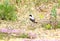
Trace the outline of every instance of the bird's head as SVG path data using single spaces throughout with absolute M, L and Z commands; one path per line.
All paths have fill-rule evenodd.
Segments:
M 31 17 L 32 17 L 32 15 L 28 15 Z

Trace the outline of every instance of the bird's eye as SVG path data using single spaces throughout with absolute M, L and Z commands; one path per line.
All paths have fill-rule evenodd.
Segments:
M 31 16 L 33 15 L 28 15 Z

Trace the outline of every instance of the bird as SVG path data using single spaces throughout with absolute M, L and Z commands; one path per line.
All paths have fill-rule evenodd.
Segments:
M 34 20 L 36 19 L 31 15 L 29 15 L 30 22 L 31 21 L 34 23 L 38 23 Z

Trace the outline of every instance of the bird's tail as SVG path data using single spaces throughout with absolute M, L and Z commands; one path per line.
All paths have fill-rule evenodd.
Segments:
M 33 23 L 37 23 L 39 22 L 35 22 Z

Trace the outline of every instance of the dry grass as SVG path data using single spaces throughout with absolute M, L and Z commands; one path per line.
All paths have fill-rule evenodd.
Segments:
M 37 38 L 42 38 L 40 39 L 46 38 L 50 39 L 51 37 L 52 39 L 55 38 L 53 39 L 57 38 L 55 39 L 60 38 L 60 29 L 55 29 L 57 30 L 51 29 L 53 30 L 48 30 L 44 29 L 41 25 L 41 22 L 43 24 L 45 23 L 40 20 L 46 20 L 50 18 L 49 16 L 51 15 L 48 15 L 52 12 L 50 12 L 52 8 L 52 7 L 56 5 L 58 3 L 53 2 L 46 4 L 44 4 L 44 3 L 40 5 L 35 7 L 35 4 L 33 2 L 35 1 L 29 0 L 31 1 L 26 0 L 26 2 L 25 2 L 22 0 L 22 2 L 20 3 L 18 3 L 18 6 L 15 2 L 15 0 L 12 0 L 11 3 L 15 5 L 17 8 L 17 17 L 18 15 L 17 21 L 12 22 L 14 21 L 10 21 L 0 20 L 0 28 L 4 28 L 2 27 L 7 28 L 9 26 L 13 28 L 20 29 L 26 30 L 25 31 L 25 33 L 27 33 L 31 31 L 35 33 L 37 33 Z M 31 14 L 34 15 L 35 18 L 38 23 L 36 24 L 32 23 L 29 19 L 29 15 Z M 39 15 L 42 14 L 44 15 L 44 18 L 42 19 L 40 19 Z M 59 14 L 60 14 L 60 12 L 58 12 L 59 11 L 60 11 L 57 7 L 57 12 Z M 42 11 L 38 8 L 41 7 Z M 15 41 L 14 39 L 12 40 L 9 41 Z M 16 40 L 16 41 L 20 41 L 21 40 Z M 60 19 L 59 17 L 58 19 Z M 43 6 L 44 6 L 44 7 L 43 8 Z M 47 21 L 47 23 L 48 23 L 48 22 Z

